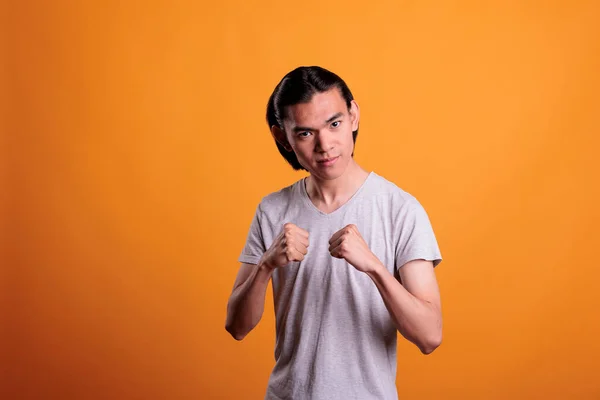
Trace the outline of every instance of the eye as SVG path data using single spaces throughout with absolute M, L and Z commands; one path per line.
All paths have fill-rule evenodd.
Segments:
M 301 131 L 298 135 L 299 137 L 304 138 L 308 137 L 311 133 L 312 132 L 306 131 L 302 132 Z
M 336 128 L 340 126 L 341 125 L 341 121 L 335 121 L 330 125 L 334 128 Z

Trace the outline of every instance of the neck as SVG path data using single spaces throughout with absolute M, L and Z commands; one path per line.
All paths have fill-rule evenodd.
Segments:
M 352 160 L 342 175 L 337 178 L 329 180 L 324 180 L 312 174 L 306 179 L 306 190 L 311 200 L 315 203 L 326 206 L 333 206 L 345 203 L 351 197 L 352 197 L 364 182 L 369 173 L 360 167 L 357 163 Z

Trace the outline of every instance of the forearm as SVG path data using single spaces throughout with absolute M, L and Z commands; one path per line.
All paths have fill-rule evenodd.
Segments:
M 226 330 L 237 340 L 241 340 L 257 325 L 261 318 L 263 313 L 267 287 L 273 271 L 261 260 L 245 281 L 233 291 L 228 302 L 227 311 Z
M 371 270 L 367 272 L 377 287 L 396 327 L 404 337 L 413 343 L 425 354 L 429 354 L 440 344 L 442 331 L 441 311 L 432 304 L 413 295 L 378 261 Z

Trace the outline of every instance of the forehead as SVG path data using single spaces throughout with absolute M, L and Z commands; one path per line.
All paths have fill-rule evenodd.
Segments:
M 309 102 L 305 103 L 301 103 L 286 107 L 286 122 L 289 122 L 292 126 L 296 125 L 309 126 L 315 125 L 318 126 L 322 124 L 333 115 L 339 112 L 347 113 L 347 106 L 338 88 L 334 87 L 328 91 L 314 94 Z

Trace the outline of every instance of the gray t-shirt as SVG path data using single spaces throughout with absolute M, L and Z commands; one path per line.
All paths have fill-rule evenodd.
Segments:
M 398 399 L 395 383 L 396 371 L 396 348 L 397 330 L 372 279 L 343 260 L 332 257 L 328 251 L 329 241 L 333 234 L 348 224 L 355 224 L 371 250 L 393 275 L 398 276 L 398 268 L 415 259 L 431 260 L 436 267 L 441 261 L 441 254 L 428 215 L 416 198 L 372 171 L 360 188 L 343 206 L 328 214 L 318 210 L 308 196 L 304 179 L 263 198 L 257 208 L 239 262 L 256 264 L 281 231 L 285 223 L 290 222 L 309 232 L 309 248 L 303 262 L 293 262 L 274 271 L 272 278 L 276 323 L 275 365 L 268 383 L 266 399 L 322 400 L 379 399 Z

